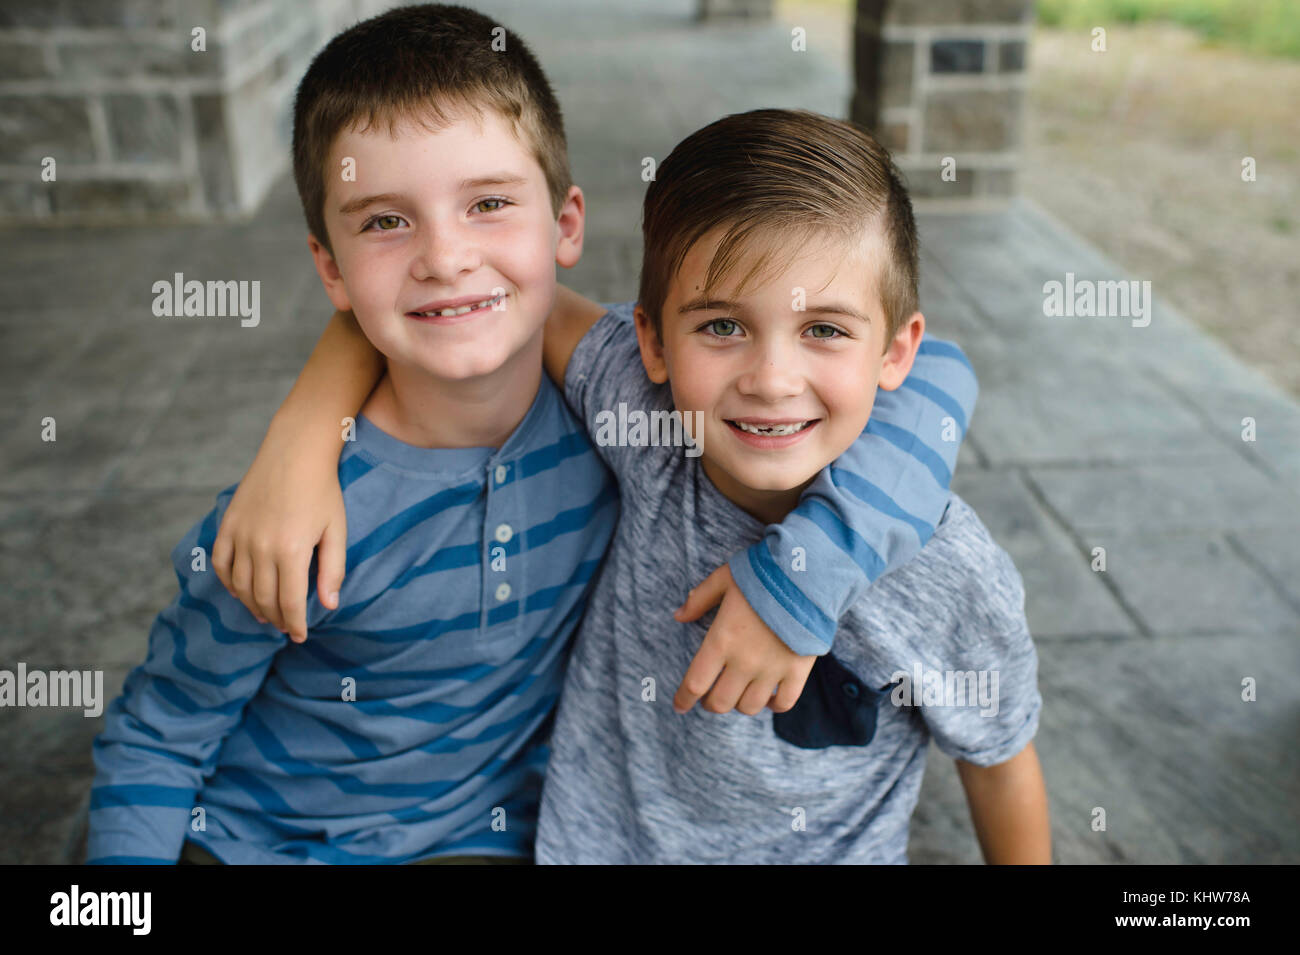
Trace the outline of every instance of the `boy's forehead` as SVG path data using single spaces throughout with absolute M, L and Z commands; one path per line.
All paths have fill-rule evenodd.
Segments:
M 529 150 L 508 120 L 491 110 L 472 111 L 466 107 L 438 114 L 427 112 L 382 113 L 369 117 L 360 117 L 341 129 L 331 145 L 331 153 L 346 145 L 363 145 L 378 150 L 390 149 L 395 144 L 425 144 L 441 140 L 482 140 L 496 147 L 508 140 L 526 154 Z
M 359 184 L 365 170 L 361 161 L 352 153 L 363 153 L 368 165 L 378 165 L 386 174 L 427 183 L 430 174 L 456 182 L 498 179 L 504 172 L 510 177 L 544 185 L 545 174 L 512 122 L 490 109 L 458 108 L 436 116 L 415 113 L 384 115 L 356 120 L 336 134 L 327 158 L 327 194 L 338 196 L 366 188 Z M 417 166 L 413 167 L 403 146 L 412 146 Z M 425 168 L 418 154 L 425 153 L 431 168 Z M 448 149 L 437 148 L 440 141 L 449 144 Z
M 732 299 L 778 290 L 792 298 L 800 288 L 809 296 L 824 290 L 861 297 L 859 301 L 876 313 L 881 308 L 880 279 L 889 252 L 883 232 L 872 223 L 849 235 L 808 227 L 762 228 L 741 242 L 715 288 L 709 290 L 711 299 Z M 673 283 L 680 297 L 689 299 L 703 293 L 707 275 L 728 227 L 718 226 L 696 241 L 688 250 Z

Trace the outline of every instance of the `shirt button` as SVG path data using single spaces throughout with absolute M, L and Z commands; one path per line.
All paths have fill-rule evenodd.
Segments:
M 843 691 L 849 698 L 854 699 L 858 698 L 860 690 L 858 684 L 851 682 L 845 682 L 843 685 Z
M 506 543 L 512 538 L 513 534 L 512 528 L 506 524 L 499 524 L 495 531 L 495 537 L 498 542 L 502 543 Z
M 502 602 L 508 599 L 511 593 L 511 588 L 509 584 L 502 582 L 496 589 L 495 596 L 498 601 Z
M 507 478 L 508 472 L 507 467 L 503 465 L 498 465 L 495 470 L 495 479 L 498 485 L 503 484 Z

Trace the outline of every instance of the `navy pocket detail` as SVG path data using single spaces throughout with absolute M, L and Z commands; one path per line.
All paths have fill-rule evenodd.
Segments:
M 817 658 L 800 699 L 788 712 L 773 714 L 773 729 L 778 737 L 800 748 L 818 749 L 836 745 L 864 746 L 870 743 L 875 733 L 877 722 L 877 703 L 889 690 L 878 691 L 868 686 L 830 653 Z

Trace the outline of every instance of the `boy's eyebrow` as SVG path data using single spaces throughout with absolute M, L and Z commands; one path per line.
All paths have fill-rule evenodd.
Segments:
M 394 202 L 402 199 L 400 195 L 392 193 L 381 194 L 359 197 L 348 201 L 339 208 L 339 213 L 345 216 L 354 214 L 374 204 Z
M 678 314 L 685 314 L 696 311 L 728 310 L 733 311 L 744 311 L 743 307 L 738 303 L 727 300 L 717 299 L 708 299 L 698 296 L 679 307 Z
M 519 185 L 526 184 L 526 178 L 507 172 L 499 172 L 480 177 L 463 180 L 459 185 L 459 189 L 476 188 L 495 185 Z
M 697 311 L 709 311 L 719 309 L 725 309 L 733 311 L 743 311 L 743 305 L 727 300 L 696 298 L 682 305 L 678 310 L 679 315 Z M 872 322 L 868 316 L 849 306 L 834 302 L 807 306 L 802 311 L 814 314 L 839 314 L 858 319 L 868 325 Z
M 820 305 L 807 305 L 802 311 L 815 314 L 839 314 L 858 319 L 870 326 L 871 320 L 868 316 L 849 306 L 838 303 L 829 303 Z

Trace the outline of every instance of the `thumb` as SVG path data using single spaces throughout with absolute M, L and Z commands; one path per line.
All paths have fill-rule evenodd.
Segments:
M 724 564 L 715 570 L 690 592 L 682 606 L 673 614 L 679 622 L 688 622 L 698 619 L 719 603 L 733 582 L 728 565 Z
M 346 524 L 335 521 L 327 524 L 319 544 L 318 555 L 318 572 L 317 593 L 323 605 L 330 609 L 338 609 L 338 592 L 344 579 L 346 568 Z

